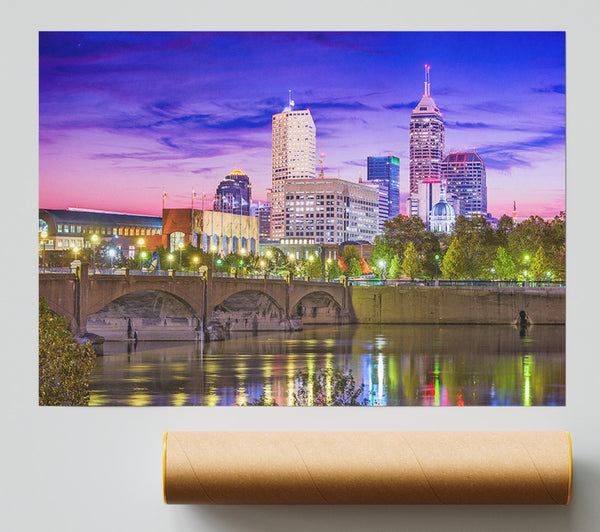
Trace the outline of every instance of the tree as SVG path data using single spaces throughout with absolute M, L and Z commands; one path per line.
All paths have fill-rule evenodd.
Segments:
M 471 218 L 467 218 L 464 216 L 459 216 L 456 221 L 453 233 L 453 241 L 456 240 L 460 246 L 461 250 L 461 265 L 462 273 L 461 278 L 470 278 L 472 279 L 489 277 L 492 262 L 496 252 L 495 232 L 487 223 L 486 219 L 481 216 L 475 216 Z
M 391 261 L 389 269 L 388 276 L 391 279 L 397 279 L 401 276 L 402 272 L 402 261 L 398 255 L 394 255 Z
M 550 271 L 550 264 L 547 256 L 542 246 L 540 246 L 537 251 L 533 259 L 531 266 L 529 278 L 535 281 L 541 281 L 547 279 L 547 272 Z
M 516 267 L 512 259 L 504 247 L 499 247 L 496 252 L 496 257 L 493 263 L 493 267 L 495 271 L 494 277 L 501 280 L 511 280 L 516 278 Z
M 421 269 L 421 261 L 418 256 L 414 244 L 411 242 L 409 242 L 406 247 L 404 251 L 404 259 L 402 263 L 402 274 L 412 280 L 417 276 Z
M 364 406 L 368 403 L 368 399 L 360 399 L 364 390 L 364 385 L 357 385 L 350 369 L 346 374 L 341 368 L 320 368 L 316 373 L 308 370 L 295 372 L 294 379 L 299 385 L 297 391 L 293 393 L 294 406 Z
M 89 404 L 89 376 L 95 364 L 95 354 L 90 343 L 80 345 L 74 342 L 73 334 L 68 330 L 66 318 L 56 316 L 50 309 L 45 298 L 40 298 L 39 305 L 39 405 L 72 405 L 83 406 Z
M 314 278 L 319 279 L 324 277 L 324 270 L 323 265 L 321 260 L 318 256 L 312 261 L 307 261 L 307 266 L 306 268 L 307 274 L 310 278 Z
M 360 261 L 360 254 L 357 248 L 353 245 L 346 245 L 343 250 L 342 252 L 342 256 L 345 262 L 347 263 L 347 261 L 353 258 L 354 258 Z
M 353 257 L 346 261 L 345 262 L 347 268 L 345 272 L 347 276 L 352 277 L 359 277 L 362 275 L 362 271 L 359 259 Z
M 467 276 L 466 257 L 463 249 L 458 239 L 453 239 L 442 261 L 441 270 L 443 277 L 449 279 L 465 279 Z
M 332 279 L 336 279 L 340 277 L 343 273 L 343 271 L 337 260 L 333 259 L 328 264 L 327 273 L 328 277 Z

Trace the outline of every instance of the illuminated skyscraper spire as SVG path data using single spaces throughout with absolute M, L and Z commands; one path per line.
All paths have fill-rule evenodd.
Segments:
M 418 193 L 418 182 L 424 179 L 440 180 L 441 165 L 444 154 L 444 143 L 445 131 L 442 115 L 430 94 L 430 65 L 425 65 L 424 93 L 419 103 L 414 109 L 410 119 L 409 164 L 409 180 L 411 197 Z

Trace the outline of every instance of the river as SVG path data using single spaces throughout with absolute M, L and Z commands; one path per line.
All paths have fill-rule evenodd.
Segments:
M 103 357 L 99 357 L 90 379 L 90 405 L 170 405 L 174 406 L 193 405 L 211 406 L 244 405 L 260 399 L 280 405 L 294 405 L 294 397 L 304 390 L 307 404 L 314 403 L 313 386 L 302 387 L 297 372 L 310 376 L 326 368 L 339 369 L 339 375 L 352 376 L 360 402 L 372 406 L 565 405 L 565 326 L 534 326 L 522 331 L 512 326 L 416 325 L 334 325 L 328 326 L 310 326 L 299 332 L 266 332 L 255 334 L 235 333 L 227 341 L 210 343 L 180 342 L 105 342 Z M 325 373 L 323 392 L 331 394 L 332 373 Z

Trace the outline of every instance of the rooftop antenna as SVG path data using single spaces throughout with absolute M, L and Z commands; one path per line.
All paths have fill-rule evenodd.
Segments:
M 424 95 L 426 96 L 430 96 L 430 65 L 425 64 L 425 91 Z
M 320 158 L 318 162 L 319 163 L 321 167 L 320 171 L 319 176 L 320 179 L 324 179 L 324 166 L 325 154 L 323 151 L 320 155 Z
M 295 105 L 295 103 L 293 99 L 292 98 L 292 91 L 290 88 L 289 93 L 288 100 L 288 104 L 291 110 Z

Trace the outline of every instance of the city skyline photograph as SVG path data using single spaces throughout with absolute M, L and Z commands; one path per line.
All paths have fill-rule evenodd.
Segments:
M 565 32 L 40 32 L 39 37 L 39 403 L 44 405 L 147 406 L 558 406 L 565 405 L 566 220 L 565 197 Z
M 183 33 L 40 32 L 40 207 L 55 209 L 74 207 L 160 216 L 163 186 L 168 195 L 166 207 L 189 207 L 193 190 L 208 197 L 205 208 L 211 208 L 212 196 L 219 182 L 236 168 L 250 176 L 254 201 L 265 201 L 271 184 L 271 118 L 289 104 L 290 92 L 297 109 L 309 109 L 315 124 L 317 153 L 323 161 L 324 176 L 356 181 L 367 178 L 367 156 L 397 155 L 400 159 L 400 212 L 405 213 L 408 194 L 410 115 L 424 93 L 424 66 L 429 64 L 431 94 L 445 122 L 445 153 L 471 151 L 478 153 L 487 168 L 488 210 L 495 217 L 511 213 L 516 201 L 519 220 L 535 215 L 550 219 L 565 209 L 565 41 L 563 32 L 267 32 Z

